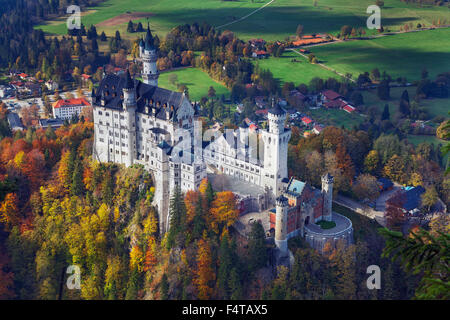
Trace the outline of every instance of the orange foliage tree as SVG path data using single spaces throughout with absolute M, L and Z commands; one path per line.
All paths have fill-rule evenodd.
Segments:
M 204 237 L 198 241 L 197 264 L 197 269 L 195 272 L 195 277 L 194 282 L 196 286 L 198 294 L 198 298 L 204 300 L 209 299 L 213 292 L 212 283 L 215 279 L 214 271 L 212 268 L 212 264 L 211 249 L 209 245 L 206 240 L 205 233 Z
M 237 219 L 239 214 L 239 210 L 237 208 L 235 196 L 233 192 L 229 191 L 218 192 L 210 210 L 212 218 L 212 227 L 218 234 L 219 230 L 219 227 L 228 227 L 234 224 Z
M 17 226 L 20 223 L 19 212 L 17 205 L 18 201 L 15 193 L 8 193 L 2 203 L 0 207 L 0 221 L 5 225 L 7 230 L 10 230 L 13 226 Z

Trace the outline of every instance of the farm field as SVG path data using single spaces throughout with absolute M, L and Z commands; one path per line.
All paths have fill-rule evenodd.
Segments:
M 134 22 L 145 22 L 147 18 L 143 17 L 143 13 L 148 13 L 152 26 L 159 36 L 163 36 L 172 28 L 181 24 L 204 21 L 216 27 L 235 21 L 249 14 L 271 0 L 248 0 L 232 1 L 210 0 L 194 0 L 187 2 L 176 0 L 107 0 L 82 16 L 82 23 L 86 26 L 104 24 L 97 27 L 99 32 L 104 31 L 109 35 L 113 35 L 116 29 L 120 30 L 123 35 L 134 38 L 136 34 L 126 34 L 126 26 L 129 18 L 120 15 L 133 12 L 135 16 Z M 298 24 L 303 24 L 305 33 L 321 32 L 337 33 L 343 25 L 350 25 L 354 27 L 365 27 L 368 15 L 366 11 L 368 6 L 374 4 L 374 0 L 319 0 L 316 7 L 311 0 L 276 0 L 265 8 L 243 20 L 229 25 L 223 28 L 237 33 L 239 37 L 245 40 L 255 37 L 262 37 L 267 40 L 280 40 L 294 34 Z M 383 26 L 394 31 L 406 23 L 431 25 L 434 20 L 450 19 L 448 8 L 434 6 L 426 7 L 419 7 L 413 4 L 406 4 L 398 0 L 385 0 L 385 5 L 382 10 Z M 38 27 L 49 33 L 60 34 L 66 34 L 65 18 L 49 22 Z
M 408 81 L 419 80 L 424 67 L 428 70 L 430 78 L 434 78 L 438 74 L 445 71 L 450 71 L 450 28 L 446 28 L 386 36 L 371 40 L 357 41 L 348 41 L 329 44 L 312 48 L 311 50 L 318 58 L 322 62 L 328 66 L 342 73 L 351 73 L 354 78 L 365 71 L 369 72 L 375 68 L 379 69 L 381 73 L 385 71 L 394 78 L 401 77 L 406 77 Z
M 188 86 L 189 96 L 192 101 L 199 101 L 202 97 L 207 96 L 208 90 L 210 86 L 213 86 L 216 91 L 216 95 L 219 97 L 223 94 L 226 96 L 228 96 L 230 92 L 225 86 L 217 82 L 210 78 L 208 74 L 197 68 L 187 68 L 178 70 L 165 72 L 161 73 L 158 84 L 160 87 L 175 91 L 178 91 L 176 86 L 169 82 L 169 75 L 176 74 L 178 78 L 178 83 Z
M 391 88 L 390 94 L 391 98 L 389 101 L 383 101 L 379 99 L 375 90 L 361 91 L 364 101 L 364 105 L 368 108 L 374 106 L 379 109 L 380 113 L 383 111 L 385 104 L 389 104 L 389 110 L 391 115 L 393 115 L 397 112 L 400 98 L 402 94 L 405 89 L 407 90 L 409 94 L 410 100 L 412 100 L 416 93 L 416 87 L 407 87 L 409 88 Z M 419 102 L 419 104 L 427 109 L 429 113 L 431 118 L 438 116 L 443 116 L 448 117 L 448 113 L 450 109 L 450 98 L 442 99 L 435 98 L 431 99 L 424 99 Z
M 254 60 L 254 64 L 263 69 L 268 69 L 273 73 L 274 77 L 280 80 L 281 84 L 285 82 L 293 82 L 296 86 L 302 83 L 308 84 L 315 77 L 326 79 L 331 78 L 343 79 L 340 76 L 317 65 L 312 64 L 307 61 L 307 59 L 296 53 L 291 51 L 285 51 L 283 55 L 279 58 L 271 57 L 266 59 Z M 292 62 L 292 58 L 296 60 L 296 62 Z
M 319 108 L 321 109 L 308 110 L 307 113 L 317 122 L 327 125 L 332 125 L 338 127 L 343 126 L 348 129 L 352 129 L 356 124 L 356 126 L 364 121 L 364 117 L 357 113 L 350 114 L 344 110 Z

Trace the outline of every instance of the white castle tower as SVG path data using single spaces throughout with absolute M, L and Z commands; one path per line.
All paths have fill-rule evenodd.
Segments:
M 146 36 L 144 41 L 140 43 L 140 52 L 143 63 L 143 69 L 142 74 L 143 82 L 150 85 L 158 87 L 159 72 L 157 68 L 157 51 L 154 43 L 154 39 L 150 30 L 149 24 L 148 26 Z
M 124 99 L 123 104 L 123 108 L 127 115 L 126 117 L 127 125 L 126 127 L 128 139 L 128 145 L 129 149 L 128 156 L 126 160 L 126 166 L 130 166 L 133 164 L 136 154 L 136 147 L 135 143 L 136 131 L 136 123 L 135 125 L 136 117 L 136 90 L 134 82 L 128 70 L 127 69 L 125 86 L 123 88 L 123 95 Z
M 275 246 L 279 249 L 280 253 L 280 257 L 288 256 L 287 232 L 288 208 L 288 199 L 282 195 L 276 199 L 276 214 L 275 237 Z
M 321 177 L 322 182 L 322 186 L 323 206 L 323 211 L 322 216 L 323 220 L 330 221 L 332 220 L 332 206 L 333 188 L 334 178 L 328 173 Z
M 273 99 L 272 103 L 272 107 L 268 112 L 268 121 L 269 127 L 268 131 L 263 131 L 262 133 L 264 145 L 264 185 L 269 186 L 272 190 L 275 196 L 279 196 L 283 191 L 282 179 L 288 178 L 287 157 L 288 145 L 291 135 L 290 129 L 285 129 L 286 113 L 277 103 L 276 105 Z

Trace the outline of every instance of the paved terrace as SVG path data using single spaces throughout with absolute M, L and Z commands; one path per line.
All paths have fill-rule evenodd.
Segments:
M 333 228 L 329 229 L 322 229 L 320 226 L 313 223 L 309 223 L 306 227 L 305 225 L 305 230 L 307 233 L 326 236 L 335 236 L 348 231 L 348 229 L 352 227 L 352 224 L 350 220 L 346 217 L 341 215 L 334 212 L 332 214 L 332 219 L 336 224 L 337 225 Z

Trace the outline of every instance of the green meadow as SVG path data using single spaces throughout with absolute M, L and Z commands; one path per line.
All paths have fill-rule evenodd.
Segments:
M 328 70 L 316 65 L 309 63 L 307 59 L 297 53 L 290 51 L 285 51 L 283 55 L 278 58 L 272 57 L 265 59 L 254 60 L 254 64 L 263 69 L 268 69 L 273 73 L 274 77 L 280 80 L 281 84 L 285 82 L 292 82 L 296 85 L 303 83 L 307 84 L 315 77 L 326 79 L 331 78 L 343 79 L 340 76 Z
M 298 24 L 303 24 L 305 33 L 322 32 L 337 33 L 343 25 L 350 25 L 356 27 L 365 27 L 368 16 L 366 10 L 368 6 L 374 4 L 374 0 L 318 0 L 315 7 L 312 0 L 277 0 L 258 12 L 241 21 L 237 21 L 271 0 L 242 0 L 238 1 L 200 0 L 183 1 L 175 0 L 107 0 L 84 14 L 81 22 L 88 27 L 127 12 L 148 12 L 153 14 L 150 18 L 152 26 L 158 35 L 164 35 L 174 27 L 181 24 L 197 22 L 201 23 L 204 21 L 216 27 L 232 22 L 234 23 L 223 28 L 235 32 L 243 39 L 262 37 L 267 40 L 281 40 L 294 34 Z M 382 23 L 384 27 L 394 30 L 407 23 L 430 25 L 433 21 L 449 19 L 449 11 L 448 7 L 428 6 L 419 7 L 413 4 L 406 4 L 398 0 L 385 0 L 385 5 L 382 9 Z M 65 18 L 54 21 L 50 21 L 38 27 L 49 33 L 60 34 L 66 34 Z M 118 29 L 125 35 L 127 22 L 119 25 L 98 28 L 99 32 L 104 31 L 111 36 Z M 146 18 L 133 20 L 145 22 Z
M 230 92 L 224 85 L 217 82 L 210 78 L 208 74 L 197 68 L 187 68 L 171 71 L 161 73 L 158 85 L 163 88 L 171 90 L 178 91 L 177 84 L 183 84 L 187 86 L 189 92 L 189 96 L 192 101 L 199 101 L 202 97 L 207 96 L 210 86 L 213 86 L 216 91 L 216 96 L 220 97 L 223 93 L 226 96 L 228 96 Z M 168 76 L 172 74 L 176 74 L 178 82 L 175 84 L 170 83 Z
M 361 91 L 364 101 L 364 105 L 368 108 L 374 106 L 378 108 L 380 113 L 383 111 L 385 104 L 389 104 L 389 109 L 391 116 L 397 112 L 400 99 L 402 94 L 405 89 L 407 90 L 411 101 L 416 93 L 416 87 L 409 87 L 407 88 L 391 88 L 390 93 L 391 99 L 387 101 L 383 101 L 379 99 L 377 95 L 376 90 Z M 443 99 L 434 98 L 430 99 L 424 99 L 419 102 L 419 105 L 426 108 L 431 118 L 438 116 L 449 117 L 448 113 L 450 109 L 450 98 Z
M 339 42 L 310 48 L 322 63 L 343 73 L 351 73 L 354 78 L 365 71 L 369 72 L 375 68 L 379 69 L 381 73 L 385 71 L 394 78 L 401 77 L 406 77 L 408 81 L 418 80 L 421 76 L 421 71 L 425 68 L 429 71 L 429 76 L 433 78 L 438 74 L 445 71 L 450 71 L 450 28 L 439 29 L 383 36 L 372 40 Z
M 353 129 L 354 126 L 357 126 L 364 121 L 364 117 L 357 113 L 356 112 L 351 114 L 343 110 L 339 109 L 329 109 L 322 108 L 318 109 L 308 110 L 307 113 L 317 122 L 327 125 L 332 125 L 338 127 L 344 127 L 348 129 Z

